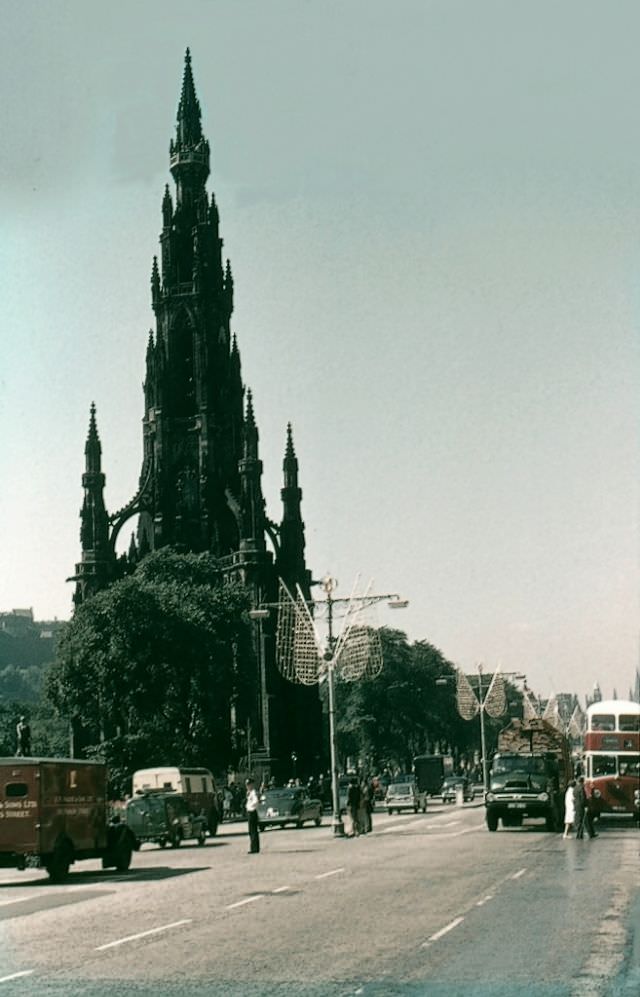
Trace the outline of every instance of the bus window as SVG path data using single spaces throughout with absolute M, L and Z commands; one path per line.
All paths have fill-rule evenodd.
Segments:
M 594 714 L 591 718 L 591 730 L 596 731 L 611 732 L 615 731 L 615 716 L 612 714 Z
M 621 714 L 619 718 L 619 728 L 621 732 L 636 732 L 640 731 L 640 715 L 629 715 Z
M 632 776 L 636 778 L 640 777 L 640 755 L 620 755 L 618 758 L 618 771 L 620 776 Z
M 592 773 L 593 777 L 616 775 L 617 768 L 615 756 L 605 755 L 594 755 L 592 758 Z

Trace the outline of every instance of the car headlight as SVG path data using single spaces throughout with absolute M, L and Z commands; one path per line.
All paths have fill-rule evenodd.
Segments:
M 547 792 L 543 792 L 539 794 L 538 795 L 538 799 L 543 802 L 545 802 L 549 800 L 549 795 Z
M 598 789 L 594 789 L 592 794 L 594 798 L 599 799 L 601 796 L 601 791 Z
M 495 797 L 494 793 L 490 792 L 489 791 L 486 795 L 486 801 L 489 802 L 493 802 L 495 798 Z

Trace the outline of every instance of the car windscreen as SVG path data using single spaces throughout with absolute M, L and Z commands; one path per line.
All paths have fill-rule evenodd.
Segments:
M 279 802 L 281 803 L 295 801 L 301 794 L 288 790 L 283 790 L 281 791 L 268 791 L 263 798 L 265 802 Z
M 412 795 L 412 786 L 407 784 L 398 784 L 396 785 L 390 785 L 388 791 L 390 795 Z

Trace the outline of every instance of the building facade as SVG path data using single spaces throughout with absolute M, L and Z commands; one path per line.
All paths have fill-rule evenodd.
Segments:
M 109 515 L 104 502 L 105 478 L 95 408 L 92 404 L 85 452 L 84 497 L 81 512 L 81 557 L 74 576 L 76 606 L 130 569 L 148 552 L 168 545 L 179 551 L 213 553 L 225 577 L 238 579 L 249 591 L 253 606 L 276 601 L 279 576 L 291 587 L 299 585 L 309 598 L 311 578 L 305 559 L 305 538 L 297 462 L 291 426 L 287 426 L 283 464 L 282 513 L 279 523 L 268 518 L 261 486 L 263 466 L 259 454 L 259 435 L 251 394 L 243 384 L 239 346 L 231 328 L 235 287 L 229 260 L 224 261 L 218 206 L 206 186 L 210 171 L 210 147 L 202 131 L 201 111 L 194 84 L 190 55 L 187 49 L 174 139 L 170 143 L 169 167 L 175 190 L 167 184 L 163 195 L 159 257 L 154 257 L 151 274 L 151 301 L 156 323 L 148 338 L 144 386 L 143 459 L 137 492 L 125 507 Z M 292 686 L 278 674 L 274 659 L 275 612 L 255 633 L 260 672 L 260 691 L 254 717 L 249 718 L 259 754 L 268 767 L 284 770 L 295 756 L 301 770 L 314 771 L 321 760 L 321 713 L 317 689 Z M 138 518 L 137 536 L 132 536 L 128 553 L 118 559 L 115 546 L 120 531 L 133 516 Z

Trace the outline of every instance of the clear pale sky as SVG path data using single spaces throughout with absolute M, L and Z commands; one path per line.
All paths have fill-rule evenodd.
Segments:
M 0 556 L 0 610 L 32 606 L 38 619 L 70 616 L 72 586 L 64 583 L 79 556 L 81 481 L 90 402 L 96 402 L 110 512 L 122 506 L 136 490 L 141 461 L 145 346 L 152 316 L 148 278 L 161 224 L 160 210 L 187 44 L 191 48 L 225 246 L 234 270 L 237 332 L 246 382 L 253 390 L 269 515 L 278 520 L 286 422 L 291 419 L 300 466 L 309 563 L 317 577 L 331 571 L 346 595 L 358 571 L 381 592 L 398 591 L 411 600 L 403 614 L 380 610 L 377 619 L 437 645 L 447 657 L 470 671 L 478 661 L 525 673 L 536 692 L 588 691 L 597 680 L 605 694 L 627 695 L 638 660 L 638 436 L 640 281 L 640 5 L 636 2 L 477 0 L 279 0 L 86 3 L 2 2 L 0 43 Z

